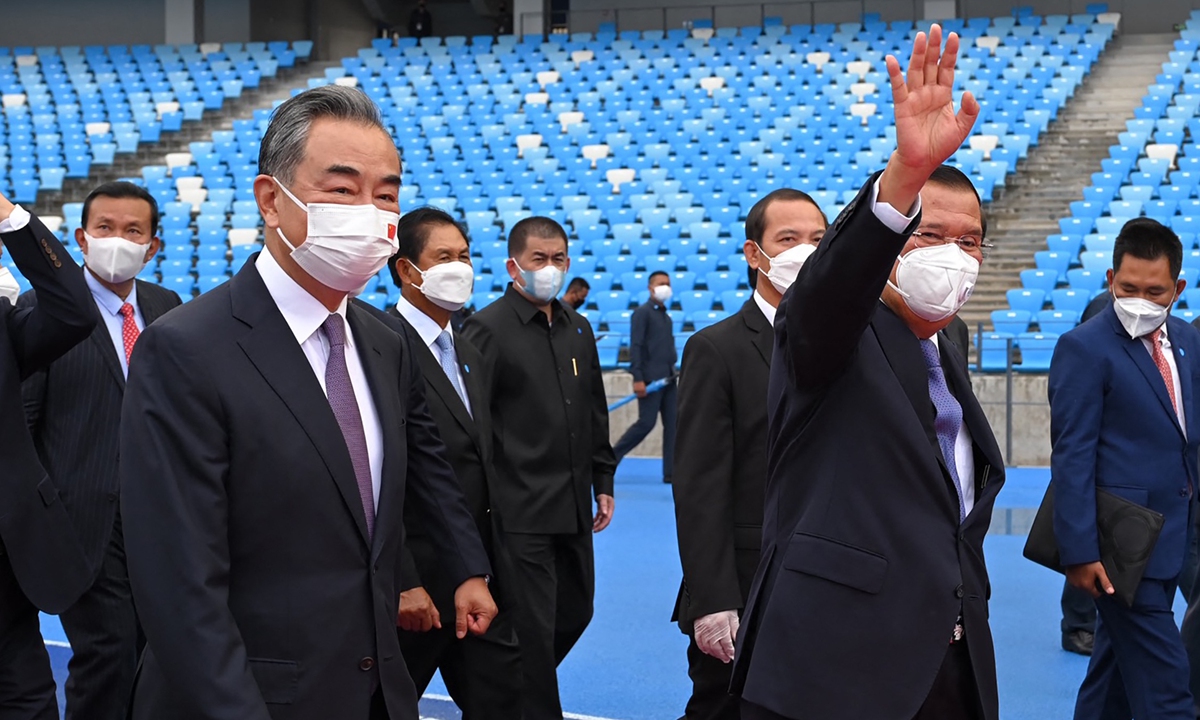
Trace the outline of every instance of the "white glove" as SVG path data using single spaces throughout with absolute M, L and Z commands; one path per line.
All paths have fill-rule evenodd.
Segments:
M 734 659 L 735 642 L 740 622 L 737 610 L 729 610 L 706 615 L 694 621 L 694 637 L 699 650 L 727 664 Z

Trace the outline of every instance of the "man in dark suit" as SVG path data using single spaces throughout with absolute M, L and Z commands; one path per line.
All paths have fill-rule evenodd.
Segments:
M 650 274 L 648 281 L 650 298 L 633 312 L 631 320 L 630 343 L 630 370 L 633 380 L 633 391 L 638 399 L 638 418 L 622 435 L 613 448 L 618 463 L 644 440 L 662 416 L 662 471 L 663 483 L 672 483 L 676 421 L 676 387 L 673 379 L 677 358 L 672 322 L 668 309 L 672 294 L 669 273 L 658 271 Z M 654 393 L 647 393 L 647 384 L 665 378 L 670 379 L 666 386 Z
M 607 402 L 591 324 L 557 300 L 569 262 L 566 233 L 555 220 L 535 216 L 514 224 L 508 239 L 508 271 L 513 280 L 504 296 L 473 315 L 464 325 L 463 335 L 480 350 L 493 378 L 490 400 L 500 487 L 491 500 L 500 509 L 506 546 L 512 558 L 517 628 L 524 668 L 524 720 L 562 720 L 556 669 L 589 624 L 593 611 L 594 577 L 592 533 L 604 530 L 612 519 L 615 460 L 609 440 Z M 598 506 L 593 518 L 592 497 Z
M 39 626 L 38 611 L 61 613 L 73 604 L 89 585 L 93 576 L 86 554 L 62 501 L 56 483 L 40 463 L 22 408 L 20 382 L 84 341 L 95 325 L 96 315 L 86 282 L 55 235 L 27 211 L 0 195 L 0 237 L 11 260 L 40 296 L 38 307 L 15 307 L 6 299 L 0 299 L 0 456 L 4 479 L 0 484 L 0 640 L 0 717 L 16 719 L 58 720 L 55 685 Z
M 180 307 L 146 329 L 134 350 L 121 421 L 121 506 L 131 584 L 147 642 L 132 701 L 133 720 L 171 718 L 417 720 L 417 695 L 403 663 L 396 631 L 405 506 L 415 504 L 455 597 L 457 636 L 484 633 L 496 610 L 486 587 L 490 566 L 425 400 L 425 385 L 412 343 L 345 300 L 385 266 L 394 251 L 400 166 L 396 150 L 371 100 L 358 89 L 330 86 L 302 92 L 277 108 L 262 141 L 255 195 L 265 223 L 266 247 L 229 282 Z
M 1192 399 L 1200 377 L 1200 334 L 1186 322 L 1170 316 L 1170 311 L 1187 282 L 1179 278 L 1183 247 L 1174 232 L 1148 217 L 1128 222 L 1118 235 L 1108 278 L 1114 302 L 1097 317 L 1060 337 L 1049 374 L 1055 533 L 1069 584 L 1094 596 L 1098 614 L 1092 658 L 1077 699 L 1076 719 L 1130 717 L 1190 720 L 1195 716 L 1188 684 L 1188 660 L 1171 608 L 1188 552 L 1192 499 L 1198 478 L 1196 453 L 1200 447 L 1200 416 Z M 1114 590 L 1101 562 L 1095 511 L 1099 488 L 1162 514 L 1165 522 L 1131 606 L 1111 596 Z
M 771 258 L 805 245 L 815 247 L 826 230 L 826 217 L 808 194 L 792 189 L 777 189 L 759 200 L 747 215 L 745 250 L 754 294 L 736 314 L 694 334 L 685 347 L 679 387 L 679 428 L 676 440 L 677 471 L 673 488 L 679 549 L 684 576 L 673 618 L 690 638 L 687 654 L 693 689 L 685 711 L 685 720 L 738 720 L 738 699 L 729 694 L 731 662 L 739 619 L 760 556 L 767 446 L 767 388 L 774 333 L 772 324 L 787 281 L 771 282 Z
M 94 578 L 90 589 L 60 617 L 72 649 L 66 688 L 66 718 L 121 720 L 125 718 L 138 656 L 138 627 L 130 589 L 118 508 L 119 481 L 117 471 L 120 415 L 130 353 L 144 327 L 181 303 L 175 292 L 134 278 L 159 250 L 157 202 L 145 189 L 128 182 L 112 182 L 94 189 L 85 200 L 76 239 L 85 254 L 85 277 L 101 319 L 89 339 L 25 381 L 22 392 L 28 422 L 42 464 L 61 490 L 63 503 L 87 551 Z M 32 291 L 23 295 L 20 305 L 34 307 L 38 296 Z
M 751 588 L 740 629 L 732 688 L 743 697 L 742 718 L 820 718 L 824 720 L 997 719 L 998 697 L 987 606 L 989 587 L 982 547 L 1003 473 L 1003 460 L 957 350 L 938 335 L 970 295 L 985 250 L 979 197 L 964 174 L 940 163 L 958 150 L 978 115 L 979 103 L 967 92 L 956 116 L 952 91 L 959 38 L 951 33 L 941 55 L 941 29 L 916 35 L 906 84 L 895 57 L 887 60 L 895 104 L 897 147 L 883 173 L 870 179 L 829 230 L 778 307 L 768 400 L 769 433 L 762 559 Z
M 452 329 L 452 314 L 471 297 L 474 277 L 466 231 L 446 212 L 428 207 L 407 212 L 398 224 L 399 252 L 388 262 L 394 282 L 403 292 L 397 305 L 384 313 L 362 302 L 363 307 L 401 334 L 409 336 L 426 382 L 429 406 L 491 563 L 500 578 L 489 586 L 501 610 L 485 635 L 457 640 L 448 619 L 453 615 L 453 588 L 444 577 L 437 550 L 424 530 L 424 518 L 411 507 L 406 509 L 405 524 L 408 540 L 401 557 L 400 642 L 404 660 L 419 693 L 423 693 L 437 670 L 466 720 L 521 720 L 521 673 L 519 652 L 507 600 L 497 592 L 506 582 L 499 529 L 500 519 L 491 499 L 497 488 L 490 415 L 488 367 L 476 349 Z

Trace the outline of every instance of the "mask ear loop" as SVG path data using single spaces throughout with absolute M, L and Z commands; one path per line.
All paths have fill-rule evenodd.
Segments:
M 307 205 L 303 203 L 282 183 L 275 176 L 270 177 L 289 199 L 303 211 L 307 214 L 309 212 Z M 291 243 L 282 230 L 282 226 L 275 228 L 278 235 L 292 252 L 296 251 L 296 246 Z

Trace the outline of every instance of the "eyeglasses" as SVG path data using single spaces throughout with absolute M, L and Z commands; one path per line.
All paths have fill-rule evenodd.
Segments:
M 986 257 L 988 250 L 995 246 L 991 243 L 986 242 L 982 237 L 974 235 L 964 235 L 956 237 L 947 237 L 935 232 L 918 230 L 911 233 L 912 237 L 917 238 L 917 247 L 927 247 L 955 243 L 966 252 L 974 254 L 981 254 Z

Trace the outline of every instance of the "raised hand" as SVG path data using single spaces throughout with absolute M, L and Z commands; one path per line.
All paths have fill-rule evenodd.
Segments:
M 941 52 L 942 31 L 939 25 L 933 24 L 928 34 L 918 33 L 914 41 L 906 80 L 896 57 L 888 55 L 886 61 L 893 94 L 897 147 L 880 182 L 880 201 L 888 202 L 901 211 L 907 212 L 915 202 L 921 188 L 933 171 L 955 153 L 969 134 L 979 114 L 979 104 L 970 92 L 964 93 L 959 112 L 954 111 L 953 90 L 959 39 L 956 33 L 951 33 L 946 41 L 945 53 Z

